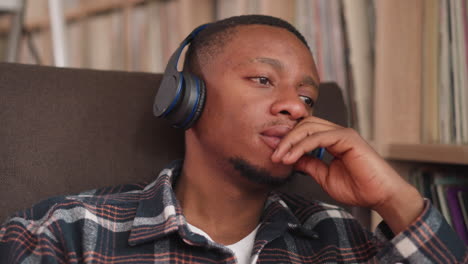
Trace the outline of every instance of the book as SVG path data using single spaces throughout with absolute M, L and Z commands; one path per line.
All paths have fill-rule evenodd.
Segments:
M 468 88 L 468 1 L 464 0 L 461 0 L 459 13 L 461 12 L 459 21 L 460 25 L 460 48 L 461 56 L 460 61 L 462 81 L 461 92 L 462 90 L 461 100 L 462 112 L 464 115 L 462 118 L 462 144 L 468 144 Z
M 344 0 L 343 3 L 346 29 L 349 43 L 350 53 L 350 61 L 353 80 L 354 100 L 356 101 L 357 121 L 357 129 L 363 138 L 368 139 L 372 139 L 372 115 L 373 111 L 372 107 L 373 89 L 374 84 L 372 76 L 374 76 L 371 49 L 370 32 L 368 20 L 368 5 L 367 1 L 361 0 Z
M 439 171 L 441 170 L 437 171 L 436 172 L 434 179 L 434 184 L 439 185 L 468 185 L 468 177 L 465 176 L 460 174 L 456 174 L 454 171 L 453 173 L 448 171 Z
M 452 220 L 448 206 L 446 198 L 444 185 L 436 185 L 436 189 L 440 207 L 442 215 L 443 215 L 446 220 L 449 224 L 449 225 L 453 227 L 453 223 Z
M 451 73 L 451 57 L 449 37 L 450 35 L 450 30 L 448 0 L 440 0 L 440 15 L 439 58 L 440 63 L 439 72 L 439 125 L 439 142 L 445 144 L 450 144 L 452 140 L 453 117 L 452 110 L 452 93 L 451 86 L 452 88 Z
M 332 81 L 337 83 L 341 90 L 346 103 L 348 106 L 349 99 L 349 82 L 347 78 L 348 74 L 348 70 L 345 51 L 346 41 L 344 26 L 343 22 L 341 0 L 316 0 L 312 1 L 306 0 L 299 0 L 295 2 L 296 7 L 295 12 L 296 14 L 294 23 L 297 29 L 301 32 L 308 43 L 314 58 L 320 76 L 321 82 L 327 82 Z
M 251 13 L 258 13 L 255 3 L 255 1 L 241 0 L 234 1 L 230 0 L 218 0 L 216 3 L 216 19 L 218 20 L 228 18 L 228 17 Z
M 153 1 L 148 4 L 148 21 L 149 27 L 147 39 L 148 39 L 148 45 L 147 68 L 148 72 L 164 72 L 166 63 L 163 59 L 163 52 L 161 43 L 162 43 L 161 31 L 160 22 L 160 15 L 161 5 L 162 5 L 160 1 Z
M 148 35 L 149 28 L 148 17 L 147 13 L 148 7 L 146 6 L 138 6 L 133 8 L 131 18 L 131 25 L 132 29 L 130 33 L 131 49 L 132 59 L 130 69 L 133 71 L 147 71 L 147 67 L 144 67 L 147 65 L 148 51 L 149 48 L 148 43 Z
M 345 99 L 345 103 L 347 103 L 348 93 L 346 77 L 347 73 L 344 50 L 345 46 L 344 41 L 344 32 L 343 26 L 341 22 L 341 1 L 337 0 L 330 0 L 332 1 L 327 1 L 328 5 L 328 11 L 327 15 L 328 19 L 329 27 L 330 51 L 329 55 L 331 59 L 330 64 L 331 71 L 329 75 L 331 81 L 336 82 L 340 88 Z
M 438 206 L 437 194 L 436 194 L 434 186 L 434 181 L 433 179 L 436 172 L 433 168 L 427 167 L 418 167 L 409 171 L 408 180 L 409 183 L 416 187 L 423 197 L 428 198 L 433 204 Z
M 438 198 L 437 192 L 436 185 L 432 184 L 431 187 L 431 191 L 432 199 L 431 201 L 436 208 L 441 212 L 440 202 Z
M 422 49 L 423 53 L 422 60 L 422 125 L 422 133 L 421 138 L 424 143 L 439 143 L 439 108 L 438 93 L 439 81 L 438 68 L 439 30 L 438 26 L 439 22 L 439 0 L 426 0 L 424 7 L 423 22 L 423 45 Z
M 446 171 L 438 171 L 434 173 L 434 184 L 436 189 L 437 195 L 438 200 L 441 212 L 451 226 L 454 227 L 454 219 L 452 219 L 452 215 L 448 204 L 448 200 L 446 194 L 448 188 L 452 186 L 468 186 L 468 178 L 458 174 Z
M 397 1 L 398 5 L 393 1 L 375 1 L 376 9 L 376 37 L 375 84 L 376 88 L 373 103 L 376 118 L 374 120 L 374 139 L 380 146 L 384 146 L 386 143 L 417 144 L 421 142 L 421 99 L 422 95 L 421 88 L 422 64 L 422 26 L 424 5 L 425 1 L 421 0 L 414 0 L 410 1 Z M 382 152 L 386 150 L 382 147 Z
M 111 32 L 109 30 L 112 26 L 112 19 L 107 15 L 97 15 L 90 18 L 86 21 L 86 26 L 87 41 L 84 48 L 85 54 L 84 66 L 95 69 L 100 69 L 105 70 L 112 69 L 112 47 L 113 43 L 110 43 L 111 36 Z
M 464 191 L 458 191 L 457 195 L 459 200 L 460 206 L 464 220 L 465 226 L 468 231 L 468 192 Z
M 292 24 L 295 19 L 295 5 L 292 1 L 288 0 L 275 0 L 273 4 L 271 0 L 256 0 L 254 1 L 248 1 L 256 4 L 255 9 L 257 9 L 257 12 L 253 11 L 256 13 L 264 14 L 280 18 Z
M 450 35 L 451 47 L 450 49 L 452 58 L 451 63 L 451 71 L 453 78 L 452 88 L 453 92 L 453 104 L 454 126 L 453 143 L 458 144 L 462 144 L 462 122 L 464 114 L 462 111 L 461 101 L 462 93 L 462 89 L 466 89 L 466 87 L 462 87 L 463 83 L 463 78 L 460 67 L 460 61 L 462 56 L 460 46 L 460 27 L 462 26 L 460 22 L 460 0 L 448 1 L 450 16 Z
M 468 192 L 468 186 L 447 186 L 446 192 L 448 207 L 450 211 L 451 219 L 452 219 L 453 227 L 465 243 L 468 244 L 468 232 L 466 227 L 464 223 L 464 220 L 460 205 L 458 198 L 458 192 Z

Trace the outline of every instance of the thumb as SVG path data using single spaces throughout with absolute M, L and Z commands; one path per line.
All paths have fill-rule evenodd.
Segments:
M 294 168 L 299 171 L 303 172 L 314 178 L 322 187 L 328 174 L 329 169 L 327 165 L 322 161 L 319 159 L 315 158 L 311 156 L 304 155 L 297 161 Z

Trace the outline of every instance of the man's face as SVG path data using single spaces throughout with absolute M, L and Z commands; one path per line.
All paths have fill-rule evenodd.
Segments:
M 202 75 L 207 87 L 207 97 L 205 107 L 200 119 L 193 128 L 200 140 L 204 152 L 213 160 L 219 160 L 223 163 L 227 161 L 240 160 L 263 171 L 268 172 L 268 176 L 278 180 L 284 179 L 291 174 L 292 167 L 271 162 L 270 158 L 281 138 L 286 134 L 303 118 L 311 114 L 312 108 L 309 104 L 316 101 L 318 94 L 317 85 L 319 80 L 310 51 L 294 34 L 282 28 L 260 25 L 238 26 L 236 31 L 220 52 L 210 61 L 201 68 Z

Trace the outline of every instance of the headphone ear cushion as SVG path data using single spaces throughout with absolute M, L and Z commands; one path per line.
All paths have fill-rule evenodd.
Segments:
M 199 95 L 198 102 L 193 106 L 194 108 L 194 112 L 193 116 L 183 128 L 185 129 L 189 129 L 199 118 L 200 117 L 204 107 L 206 96 L 206 87 L 204 81 L 192 74 L 190 74 L 190 78 L 192 78 L 195 83 L 198 83 L 199 91 L 198 90 Z M 185 87 L 188 88 L 190 87 Z

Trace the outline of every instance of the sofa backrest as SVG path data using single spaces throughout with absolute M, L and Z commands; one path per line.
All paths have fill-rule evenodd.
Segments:
M 4 63 L 0 63 L 0 222 L 15 211 L 29 207 L 40 200 L 51 196 L 74 193 L 99 187 L 135 182 L 150 181 L 156 176 L 160 169 L 173 159 L 182 158 L 184 149 L 183 131 L 173 128 L 163 120 L 153 117 L 152 112 L 153 99 L 161 79 L 161 74 L 89 70 Z M 341 124 L 346 125 L 346 112 L 339 88 L 334 84 L 325 84 L 321 89 L 316 111 L 317 115 Z M 292 192 L 297 192 L 309 197 L 331 201 L 309 177 L 301 176 L 282 189 Z

